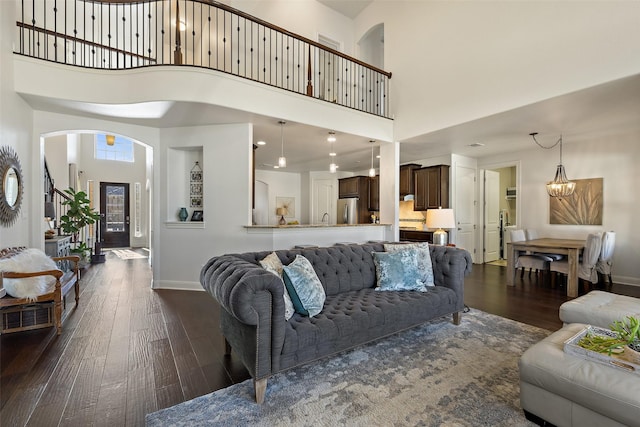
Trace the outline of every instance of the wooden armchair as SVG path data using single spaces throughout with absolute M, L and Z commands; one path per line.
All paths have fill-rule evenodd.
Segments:
M 60 335 L 62 330 L 62 314 L 64 298 L 71 289 L 75 288 L 75 293 L 76 307 L 79 302 L 79 286 L 80 276 L 78 266 L 80 260 L 79 256 L 71 255 L 73 256 L 54 257 L 50 257 L 62 268 L 54 270 L 40 271 L 25 273 L 7 272 L 0 272 L 0 290 L 2 287 L 2 282 L 3 278 L 11 278 L 15 279 L 42 276 L 53 276 L 56 280 L 53 291 L 39 296 L 34 301 L 27 298 L 15 298 L 8 295 L 0 298 L 0 308 L 11 307 L 17 307 L 36 303 L 49 302 L 54 302 L 53 315 L 54 325 L 57 330 L 57 335 Z M 25 249 L 24 247 L 4 249 L 0 251 L 0 258 L 9 257 Z M 38 325 L 15 328 L 13 331 L 27 330 L 37 328 Z

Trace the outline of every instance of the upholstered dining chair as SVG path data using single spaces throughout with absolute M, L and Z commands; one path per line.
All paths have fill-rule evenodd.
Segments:
M 583 280 L 588 281 L 594 284 L 598 282 L 598 276 L 596 268 L 596 265 L 600 256 L 602 243 L 602 233 L 590 233 L 587 237 L 581 260 L 578 266 L 578 277 Z M 568 261 L 553 261 L 550 266 L 550 271 L 568 275 L 569 264 Z
M 518 256 L 518 258 L 515 264 L 515 269 L 521 268 L 521 278 L 524 274 L 524 269 L 529 268 L 529 275 L 531 274 L 531 270 L 535 269 L 537 274 L 549 270 L 550 263 L 554 260 L 543 255 L 535 254 L 523 254 Z M 516 229 L 514 230 L 510 230 L 510 234 L 511 242 L 518 242 L 527 240 L 523 229 Z
M 527 242 L 529 240 L 534 240 L 540 238 L 539 235 L 538 231 L 534 229 L 526 229 L 525 232 Z M 541 255 L 551 258 L 554 261 L 563 260 L 561 259 L 566 259 L 566 256 L 561 254 L 545 253 L 536 253 L 534 254 Z
M 603 233 L 602 239 L 602 243 L 601 247 L 600 256 L 596 264 L 596 269 L 599 275 L 607 276 L 610 285 L 612 285 L 612 278 L 611 274 L 612 264 L 612 259 L 614 251 L 615 243 L 615 232 L 611 231 Z

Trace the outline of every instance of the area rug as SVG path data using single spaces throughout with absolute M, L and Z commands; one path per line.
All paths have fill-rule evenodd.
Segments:
M 146 426 L 336 426 L 340 425 L 357 426 L 530 426 L 519 405 L 519 379 L 517 363 L 520 356 L 528 347 L 549 335 L 548 331 L 472 309 L 463 315 L 461 325 L 453 325 L 449 316 L 344 353 L 274 375 L 268 381 L 265 402 L 261 405 L 255 404 L 252 379 L 147 415 Z
M 115 249 L 111 251 L 121 259 L 132 259 L 147 258 L 147 256 L 128 249 Z

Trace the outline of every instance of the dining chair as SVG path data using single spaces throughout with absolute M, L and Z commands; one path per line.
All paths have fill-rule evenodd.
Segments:
M 582 258 L 578 266 L 578 277 L 583 280 L 588 281 L 594 284 L 598 282 L 598 276 L 596 268 L 596 265 L 600 256 L 602 244 L 602 233 L 598 232 L 596 233 L 592 233 L 587 236 Z M 569 265 L 568 261 L 555 261 L 550 264 L 550 271 L 568 275 Z
M 515 264 L 515 269 L 521 268 L 521 278 L 523 277 L 525 268 L 529 268 L 529 275 L 531 274 L 531 270 L 535 269 L 537 274 L 549 270 L 550 263 L 554 260 L 543 255 L 528 253 L 517 256 L 518 257 Z M 524 230 L 520 229 L 510 230 L 511 242 L 519 242 L 527 240 Z
M 534 240 L 540 238 L 537 230 L 535 229 L 527 229 L 525 230 L 526 240 Z M 561 260 L 566 258 L 566 256 L 561 254 L 545 253 L 534 253 L 539 255 L 543 255 L 547 257 L 552 258 L 553 261 L 556 261 Z
M 599 275 L 608 276 L 609 285 L 613 285 L 611 273 L 612 265 L 612 260 L 615 244 L 615 232 L 611 231 L 603 233 L 602 239 L 602 243 L 601 247 L 600 256 L 596 264 L 596 269 Z

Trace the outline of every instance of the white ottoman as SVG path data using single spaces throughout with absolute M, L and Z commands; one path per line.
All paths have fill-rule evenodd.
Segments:
M 584 323 L 609 329 L 610 325 L 615 321 L 624 319 L 628 316 L 640 317 L 640 299 L 632 297 L 614 294 L 609 292 L 599 291 L 591 291 L 585 295 L 564 303 L 560 306 L 559 313 L 559 317 L 565 324 L 576 323 Z
M 603 426 L 640 426 L 640 374 L 632 373 L 613 367 L 567 354 L 563 350 L 564 342 L 581 331 L 587 325 L 581 324 L 571 324 L 562 328 L 528 349 L 519 360 L 520 378 L 520 402 L 529 420 L 536 420 L 531 414 L 559 427 L 574 426 L 578 427 Z

